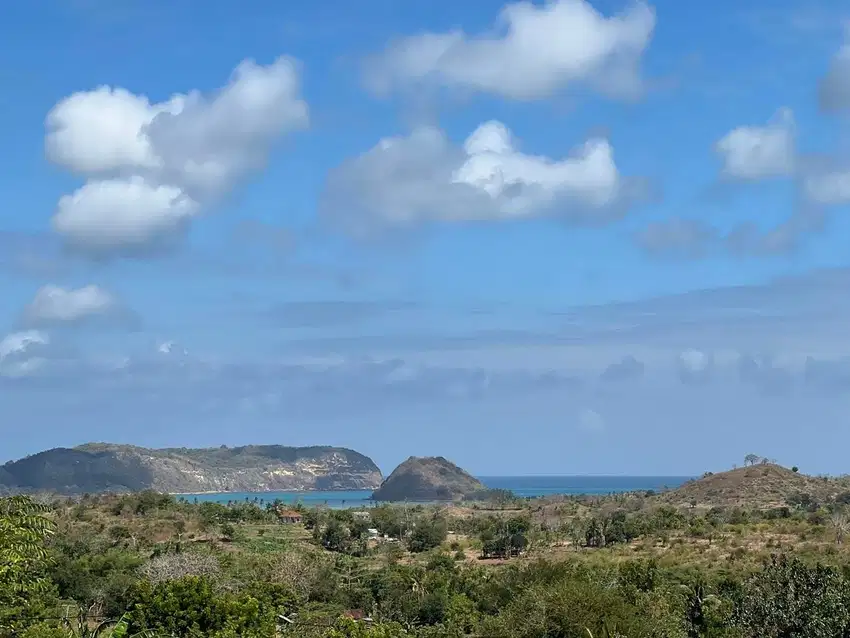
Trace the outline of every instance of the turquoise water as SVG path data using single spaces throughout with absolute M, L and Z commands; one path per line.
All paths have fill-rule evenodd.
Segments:
M 605 494 L 644 490 L 660 491 L 677 487 L 693 477 L 653 476 L 591 476 L 487 477 L 478 477 L 488 488 L 509 490 L 521 497 L 534 497 L 561 494 Z M 245 492 L 214 494 L 182 495 L 186 500 L 209 501 L 223 503 L 230 501 L 260 501 L 267 502 L 279 499 L 286 503 L 300 503 L 306 506 L 326 506 L 335 508 L 358 507 L 370 504 L 371 490 L 361 491 L 264 492 Z

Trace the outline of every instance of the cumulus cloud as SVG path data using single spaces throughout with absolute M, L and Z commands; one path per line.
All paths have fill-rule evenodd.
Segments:
M 199 211 L 199 206 L 178 187 L 167 185 L 153 185 L 138 176 L 133 177 L 89 182 L 73 193 L 60 198 L 52 223 L 53 227 L 72 247 L 98 255 L 108 254 L 118 249 L 133 253 L 142 254 L 163 250 L 170 246 L 188 226 L 189 222 Z
M 721 174 L 726 178 L 736 180 L 751 181 L 774 177 L 782 177 L 791 175 L 795 168 L 795 156 L 794 121 L 792 111 L 782 108 L 769 123 L 763 126 L 741 126 L 730 131 L 716 143 L 715 150 L 720 157 L 722 163 Z
M 606 16 L 597 11 L 587 0 L 549 0 L 542 5 L 529 2 L 518 2 L 506 5 L 499 15 L 495 29 L 490 34 L 470 35 L 459 30 L 443 33 L 427 33 L 401 39 L 367 64 L 367 84 L 378 93 L 383 94 L 395 88 L 428 84 L 501 96 L 509 99 L 526 101 L 541 99 L 578 85 L 588 86 L 604 94 L 619 98 L 633 98 L 642 92 L 641 59 L 651 40 L 656 22 L 654 10 L 644 2 L 635 2 L 618 15 Z
M 28 376 L 37 373 L 44 361 L 41 353 L 50 346 L 50 338 L 46 333 L 35 330 L 28 330 L 9 334 L 0 341 L 0 376 L 15 378 Z
M 261 169 L 276 142 L 285 134 L 308 126 L 308 107 L 301 98 L 297 63 L 283 56 L 265 67 L 247 59 L 234 70 L 227 85 L 209 97 L 195 91 L 158 103 L 120 88 L 104 87 L 74 94 L 57 103 L 47 116 L 46 155 L 52 161 L 90 180 L 73 194 L 60 198 L 52 225 L 73 247 L 100 255 L 139 253 L 168 246 L 184 232 L 191 220 L 228 191 L 246 174 Z
M 553 214 L 575 223 L 601 223 L 621 216 L 629 205 L 646 194 L 644 180 L 622 176 L 615 163 L 611 145 L 606 139 L 593 139 L 574 149 L 567 157 L 558 160 L 522 153 L 509 131 L 501 122 L 491 121 L 480 125 L 466 140 L 462 148 L 455 148 L 440 129 L 420 128 L 405 136 L 382 139 L 375 147 L 335 169 L 329 174 L 320 214 L 353 234 L 367 234 L 377 229 L 406 228 L 430 222 L 454 222 L 513 219 Z
M 54 285 L 47 285 L 38 290 L 34 298 L 25 308 L 23 314 L 24 323 L 31 325 L 46 325 L 73 324 L 96 319 L 116 319 L 126 315 L 126 310 L 113 294 L 95 285 L 89 285 L 76 289 L 67 289 Z
M 834 56 L 827 73 L 820 83 L 818 96 L 821 109 L 827 112 L 833 113 L 850 111 L 850 30 L 848 30 L 846 41 Z

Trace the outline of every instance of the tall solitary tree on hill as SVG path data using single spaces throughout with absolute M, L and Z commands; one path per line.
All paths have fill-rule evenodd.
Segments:
M 744 458 L 745 466 L 750 465 L 754 465 L 759 462 L 760 458 L 758 455 L 750 453 L 752 454 L 747 454 Z

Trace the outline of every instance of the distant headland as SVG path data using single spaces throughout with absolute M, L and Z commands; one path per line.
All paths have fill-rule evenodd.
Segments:
M 369 457 L 347 448 L 325 446 L 291 447 L 276 445 L 253 445 L 237 447 L 152 449 L 135 446 L 104 443 L 89 443 L 73 448 L 53 448 L 0 466 L 0 492 L 45 492 L 68 494 L 139 491 L 148 489 L 171 493 L 293 491 L 328 490 L 370 490 L 379 487 L 383 478 L 379 468 Z

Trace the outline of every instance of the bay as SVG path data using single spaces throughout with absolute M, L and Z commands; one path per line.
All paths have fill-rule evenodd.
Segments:
M 571 495 L 597 495 L 648 490 L 661 491 L 675 488 L 694 477 L 668 476 L 483 476 L 478 478 L 489 488 L 509 490 L 519 497 L 538 497 L 562 494 Z M 231 502 L 272 502 L 278 499 L 283 502 L 292 504 L 299 503 L 307 507 L 327 506 L 333 508 L 363 507 L 373 504 L 370 500 L 372 490 L 353 490 L 349 491 L 292 491 L 183 494 L 179 496 L 189 501 L 226 503 Z

